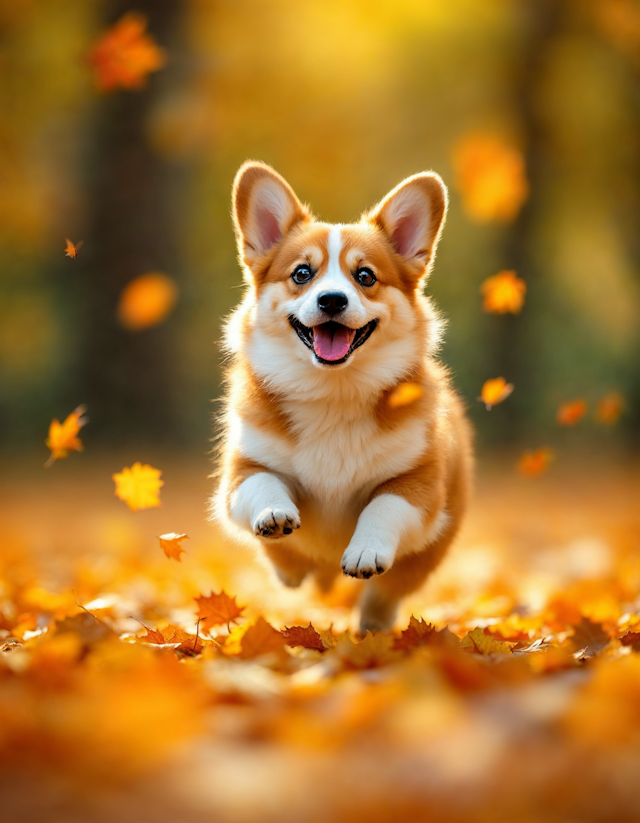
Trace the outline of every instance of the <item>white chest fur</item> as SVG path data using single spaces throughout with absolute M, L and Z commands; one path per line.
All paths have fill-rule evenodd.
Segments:
M 346 410 L 338 404 L 332 406 L 321 402 L 293 403 L 285 409 L 291 423 L 292 438 L 286 439 L 239 421 L 236 433 L 237 445 L 243 455 L 260 463 L 269 469 L 291 478 L 306 496 L 322 504 L 331 504 L 332 508 L 350 508 L 358 501 L 362 501 L 377 485 L 410 469 L 426 449 L 426 420 L 414 419 L 392 430 L 382 429 L 370 412 L 360 414 L 354 409 Z

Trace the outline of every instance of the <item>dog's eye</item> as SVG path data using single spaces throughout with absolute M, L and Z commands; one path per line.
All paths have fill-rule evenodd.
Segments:
M 313 276 L 313 273 L 310 267 L 306 264 L 298 265 L 292 274 L 292 278 L 296 284 L 303 284 L 311 280 Z
M 355 274 L 355 278 L 360 285 L 367 286 L 372 286 L 376 282 L 376 278 L 373 272 L 368 267 L 362 267 L 357 270 Z

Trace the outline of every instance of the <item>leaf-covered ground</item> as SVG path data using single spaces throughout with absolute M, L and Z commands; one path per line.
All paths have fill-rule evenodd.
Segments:
M 2 530 L 0 563 L 0 787 L 7 820 L 70 821 L 331 821 L 401 819 L 448 821 L 632 821 L 640 817 L 640 483 L 637 467 L 594 461 L 558 465 L 544 478 L 518 478 L 511 463 L 480 466 L 475 502 L 462 537 L 426 588 L 406 602 L 395 633 L 361 638 L 352 633 L 359 582 L 343 580 L 323 599 L 306 586 L 294 592 L 281 589 L 265 566 L 244 550 L 224 544 L 205 519 L 207 465 L 154 456 L 151 463 L 163 468 L 162 508 L 133 513 L 113 497 L 112 473 L 131 460 L 109 457 L 86 464 L 66 462 L 37 475 L 22 464 L 6 464 L 0 491 Z M 175 562 L 160 546 L 158 536 L 181 537 Z

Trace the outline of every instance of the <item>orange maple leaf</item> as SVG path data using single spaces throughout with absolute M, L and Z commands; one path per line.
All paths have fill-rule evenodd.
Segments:
M 532 451 L 526 451 L 519 459 L 517 465 L 517 469 L 520 474 L 527 477 L 535 477 L 545 473 L 555 456 L 555 452 L 547 447 L 542 447 Z
M 71 258 L 76 258 L 79 251 L 83 244 L 83 241 L 79 241 L 76 245 L 70 240 L 66 237 L 65 255 Z
M 132 511 L 160 506 L 159 489 L 165 483 L 160 478 L 162 471 L 137 461 L 133 466 L 124 468 L 120 473 L 113 474 L 112 478 L 116 485 L 115 496 L 126 503 Z
M 622 396 L 615 391 L 604 396 L 598 401 L 595 413 L 595 420 L 599 423 L 606 425 L 613 425 L 618 422 L 624 408 L 624 401 Z
M 493 635 L 486 633 L 482 628 L 478 627 L 466 634 L 461 643 L 461 648 L 467 651 L 478 653 L 482 655 L 499 654 L 510 654 L 513 644 L 497 640 Z
M 158 325 L 165 320 L 174 307 L 177 300 L 178 290 L 174 280 L 166 274 L 159 272 L 149 272 L 135 278 L 125 286 L 120 295 L 117 311 L 119 321 L 122 326 L 133 331 L 145 329 Z
M 66 458 L 71 451 L 83 451 L 83 445 L 78 435 L 80 428 L 88 422 L 87 418 L 83 417 L 87 408 L 82 404 L 68 416 L 62 424 L 56 419 L 52 420 L 45 445 L 51 450 L 51 454 L 44 467 L 49 467 L 58 459 Z
M 423 390 L 420 386 L 412 382 L 400 382 L 391 392 L 388 397 L 387 401 L 389 408 L 398 408 L 412 404 L 422 396 Z
M 336 646 L 336 650 L 345 667 L 353 669 L 368 669 L 380 667 L 398 660 L 399 656 L 394 649 L 394 638 L 387 634 L 374 634 L 367 632 L 365 638 L 355 643 L 349 636 L 343 637 Z
M 481 286 L 480 291 L 484 298 L 483 303 L 483 308 L 485 312 L 500 314 L 512 313 L 517 315 L 521 310 L 524 304 L 527 287 L 525 281 L 517 277 L 516 272 L 511 270 L 504 270 L 484 280 Z
M 514 388 L 513 384 L 507 383 L 503 376 L 498 378 L 490 379 L 484 382 L 481 392 L 481 396 L 477 399 L 485 404 L 488 411 L 494 406 L 504 401 L 512 393 Z
M 172 558 L 181 563 L 181 554 L 186 552 L 180 545 L 184 539 L 189 539 L 187 534 L 168 533 L 160 536 L 159 539 L 160 546 L 163 550 L 168 559 Z
M 464 209 L 471 218 L 479 222 L 501 221 L 506 223 L 516 217 L 527 197 L 529 192 L 523 153 L 497 135 L 483 133 L 473 133 L 462 138 L 454 148 L 453 159 L 456 186 L 461 193 Z
M 208 626 L 213 626 L 226 624 L 229 627 L 230 622 L 235 622 L 242 614 L 245 607 L 240 607 L 236 602 L 236 598 L 228 596 L 223 590 L 218 594 L 213 592 L 208 596 L 201 595 L 200 597 L 194 598 L 198 606 L 198 617 L 208 621 Z
M 144 624 L 142 624 L 144 629 L 146 630 L 146 634 L 141 637 L 140 639 L 155 645 L 163 645 L 168 642 L 160 631 L 154 630 L 151 629 Z
M 282 656 L 286 642 L 282 634 L 278 631 L 261 616 L 233 629 L 224 648 L 225 653 L 235 655 L 242 659 L 252 659 L 267 654 L 275 654 Z
M 133 12 L 128 12 L 113 26 L 105 31 L 90 53 L 87 61 L 94 67 L 94 77 L 97 88 L 104 92 L 110 92 L 119 88 L 131 90 L 143 88 L 149 74 L 162 68 L 166 61 L 165 52 L 146 31 L 147 21 L 143 15 Z
M 424 621 L 421 616 L 419 619 L 412 615 L 409 622 L 408 628 L 402 631 L 400 638 L 396 638 L 394 644 L 393 649 L 397 651 L 406 651 L 428 644 L 435 631 L 435 627 L 431 624 Z
M 620 638 L 620 641 L 623 646 L 630 646 L 636 651 L 640 651 L 640 632 L 636 632 L 630 631 Z
M 565 426 L 572 427 L 578 424 L 585 415 L 588 409 L 586 402 L 582 399 L 565 402 L 559 406 L 556 416 L 557 424 Z
M 288 628 L 286 626 L 281 633 L 287 645 L 291 647 L 300 646 L 309 649 L 313 649 L 322 652 L 326 650 L 320 635 L 310 622 L 307 627 L 296 626 Z
M 199 635 L 199 621 L 198 624 L 198 629 L 195 636 L 179 628 L 175 628 L 170 635 L 168 629 L 164 630 L 166 634 L 166 638 L 165 642 L 168 644 L 178 644 L 176 651 L 182 652 L 188 655 L 197 655 L 201 653 L 204 646 L 204 642 Z

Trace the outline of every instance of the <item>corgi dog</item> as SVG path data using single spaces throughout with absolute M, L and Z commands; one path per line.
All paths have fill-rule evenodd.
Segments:
M 471 434 L 462 403 L 451 387 L 446 369 L 435 359 L 443 324 L 422 289 L 432 266 L 447 208 L 447 191 L 439 175 L 428 171 L 405 179 L 356 223 L 332 225 L 316 220 L 286 181 L 267 164 L 247 161 L 238 172 L 233 185 L 233 218 L 247 291 L 227 323 L 225 341 L 229 357 L 218 489 L 213 500 L 214 516 L 229 534 L 260 543 L 283 584 L 296 588 L 308 574 L 325 590 L 339 572 L 365 581 L 359 624 L 362 632 L 391 629 L 401 597 L 418 588 L 441 559 L 459 527 L 469 493 L 472 458 Z

